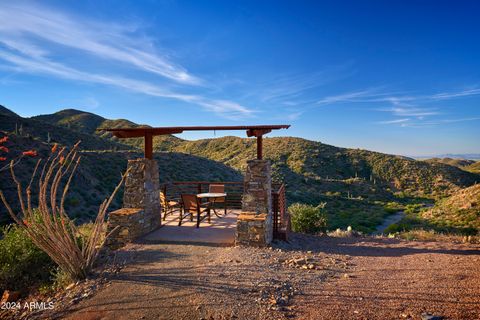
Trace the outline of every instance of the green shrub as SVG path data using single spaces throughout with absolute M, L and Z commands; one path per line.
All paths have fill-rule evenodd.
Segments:
M 310 233 L 314 233 L 326 230 L 327 220 L 326 215 L 324 211 L 325 203 L 323 203 L 317 206 L 307 205 L 308 204 L 294 203 L 289 208 L 289 212 L 291 216 L 292 230 L 296 232 Z
M 403 206 L 400 204 L 396 202 L 389 202 L 385 204 L 384 209 L 386 212 L 390 214 L 398 212 L 402 210 L 403 210 Z
M 48 255 L 35 246 L 22 229 L 14 225 L 3 228 L 3 237 L 0 241 L 0 289 L 21 290 L 38 283 L 49 281 L 51 276 L 51 272 L 55 265 Z
M 54 277 L 53 285 L 51 286 L 54 291 L 57 290 L 66 288 L 67 286 L 73 282 L 73 280 L 70 275 L 59 268 L 57 267 L 53 273 L 53 279 Z
M 423 207 L 423 204 L 407 204 L 405 207 L 405 213 L 419 213 Z

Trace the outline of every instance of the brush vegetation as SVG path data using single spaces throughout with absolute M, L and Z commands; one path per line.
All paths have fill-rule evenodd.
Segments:
M 399 222 L 389 227 L 385 233 L 401 233 L 410 232 L 416 230 L 427 230 L 438 233 L 447 234 L 472 235 L 478 234 L 480 227 L 480 184 L 459 190 L 450 196 L 436 202 L 434 206 L 429 208 L 425 208 L 412 206 L 406 212 L 406 217 Z
M 329 229 L 352 227 L 357 230 L 367 233 L 375 231 L 375 227 L 389 214 L 416 205 L 423 207 L 453 194 L 480 181 L 480 175 L 476 174 L 475 167 L 479 165 L 447 160 L 419 161 L 404 157 L 357 149 L 340 148 L 319 142 L 298 138 L 264 138 L 264 156 L 272 161 L 273 179 L 278 182 L 283 181 L 286 185 L 288 203 L 302 203 L 316 206 L 325 202 L 324 211 L 327 217 Z M 53 141 L 68 145 L 80 139 L 82 143 L 83 166 L 79 170 L 77 180 L 72 183 L 71 193 L 65 205 L 72 217 L 79 222 L 85 222 L 95 216 L 95 203 L 106 196 L 121 172 L 125 170 L 126 160 L 142 156 L 143 140 L 138 138 L 118 140 L 109 133 L 98 131 L 99 128 L 130 127 L 143 126 L 124 119 L 110 120 L 94 114 L 71 109 L 31 118 L 22 118 L 5 108 L 0 113 L 0 129 L 9 134 L 14 133 L 19 124 L 23 124 L 22 133 L 13 136 L 17 144 L 27 144 L 30 148 L 47 149 Z M 189 141 L 167 135 L 154 138 L 155 157 L 158 161 L 161 181 L 185 180 L 240 181 L 248 159 L 256 158 L 256 140 L 229 136 L 218 138 Z M 112 210 L 121 204 L 121 191 L 112 204 Z

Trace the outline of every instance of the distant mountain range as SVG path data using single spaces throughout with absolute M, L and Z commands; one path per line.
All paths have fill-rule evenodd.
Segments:
M 423 161 L 431 163 L 441 163 L 446 164 L 457 167 L 465 171 L 467 171 L 475 173 L 480 173 L 480 161 L 462 159 L 458 158 L 459 159 L 449 158 L 429 158 L 431 159 L 427 159 L 423 160 Z
M 472 153 L 468 154 L 442 154 L 431 156 L 415 156 L 411 158 L 417 159 L 421 159 L 440 158 L 446 158 L 457 159 L 474 160 L 479 161 L 480 159 L 480 153 Z
M 480 180 L 479 175 L 450 164 L 439 161 L 418 161 L 404 157 L 357 149 L 346 149 L 300 138 L 264 138 L 264 156 L 271 160 L 274 180 L 287 182 L 287 194 L 289 202 L 303 202 L 317 204 L 324 201 L 341 205 L 331 209 L 332 214 L 350 213 L 363 214 L 372 208 L 383 210 L 383 203 L 416 197 L 438 198 L 449 195 Z M 94 215 L 93 206 L 112 189 L 126 163 L 126 159 L 141 156 L 144 139 L 129 139 L 119 140 L 107 133 L 96 131 L 102 127 L 135 127 L 140 125 L 124 119 L 110 120 L 91 113 L 71 109 L 25 119 L 6 108 L 0 106 L 0 130 L 14 137 L 11 149 L 27 146 L 48 152 L 49 145 L 56 143 L 69 146 L 81 139 L 84 152 L 78 185 L 73 187 L 70 205 L 75 216 L 82 218 Z M 161 181 L 182 180 L 206 180 L 215 181 L 240 180 L 247 160 L 255 157 L 256 145 L 253 139 L 230 137 L 189 141 L 173 136 L 154 137 L 154 150 L 159 161 Z M 367 224 L 355 220 L 346 222 L 361 230 L 369 231 Z M 1 179 L 0 188 L 13 189 Z

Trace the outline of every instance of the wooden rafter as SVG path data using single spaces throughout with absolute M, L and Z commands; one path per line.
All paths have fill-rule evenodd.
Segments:
M 152 159 L 153 155 L 153 137 L 159 135 L 178 134 L 187 131 L 215 131 L 246 130 L 247 137 L 257 137 L 257 159 L 263 159 L 263 135 L 269 133 L 273 130 L 284 129 L 288 129 L 291 125 L 255 125 L 253 126 L 207 126 L 173 127 L 148 127 L 126 128 L 102 128 L 97 131 L 102 131 L 111 132 L 115 137 L 122 138 L 127 138 L 144 137 L 145 144 L 144 148 L 145 154 L 145 158 Z

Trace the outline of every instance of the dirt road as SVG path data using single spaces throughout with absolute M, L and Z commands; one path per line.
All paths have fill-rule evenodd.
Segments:
M 112 279 L 110 285 L 102 289 L 93 297 L 74 306 L 65 317 L 69 319 L 283 319 L 291 318 L 304 319 L 421 319 L 421 314 L 427 312 L 450 319 L 480 319 L 480 245 L 474 245 L 433 242 L 412 242 L 382 238 L 336 238 L 295 235 L 290 244 L 275 244 L 273 249 L 264 249 L 171 244 L 137 244 L 129 246 L 120 255 L 133 260 L 128 266 Z

